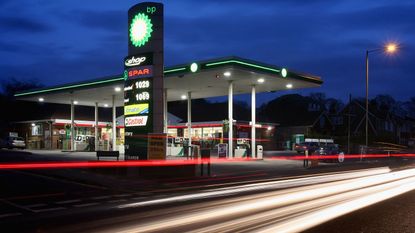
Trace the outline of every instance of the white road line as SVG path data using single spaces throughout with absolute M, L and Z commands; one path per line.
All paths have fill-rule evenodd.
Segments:
M 4 199 L 0 199 L 0 202 L 2 202 L 15 207 L 21 209 L 31 212 L 35 212 L 33 210 L 24 206 L 19 205 L 15 203 L 8 201 Z
M 74 199 L 73 200 L 69 200 L 56 202 L 54 203 L 58 204 L 65 204 L 79 202 L 82 200 L 78 199 Z
M 16 213 L 10 213 L 2 214 L 1 213 L 0 218 L 10 217 L 23 215 L 21 214 L 23 213 L 14 212 Z
M 98 202 L 94 202 L 92 203 L 88 203 L 82 204 L 72 205 L 75 207 L 84 207 L 91 206 L 99 204 Z
M 51 180 L 58 181 L 62 183 L 67 183 L 79 185 L 91 188 L 99 189 L 104 190 L 108 189 L 106 187 L 90 184 L 83 183 L 66 179 L 64 178 L 66 177 L 59 178 L 41 174 L 34 173 L 32 172 L 20 171 L 14 170 L 13 172 L 19 173 L 33 176 Z
M 45 212 L 60 210 L 67 209 L 64 207 L 57 207 L 53 208 L 47 208 L 45 209 L 31 210 L 36 213 Z

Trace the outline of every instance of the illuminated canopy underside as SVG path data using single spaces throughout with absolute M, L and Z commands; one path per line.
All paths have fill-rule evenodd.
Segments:
M 181 96 L 190 91 L 192 92 L 192 99 L 227 96 L 229 81 L 233 81 L 234 85 L 234 95 L 251 93 L 251 85 L 256 85 L 256 93 L 287 90 L 287 84 L 292 84 L 292 89 L 311 88 L 318 87 L 322 84 L 322 80 L 318 77 L 299 73 L 288 70 L 287 77 L 282 77 L 281 72 L 282 68 L 264 64 L 257 62 L 236 57 L 227 58 L 205 61 L 196 62 L 198 69 L 195 73 L 190 71 L 190 64 L 181 65 L 165 68 L 164 86 L 168 91 L 168 101 L 172 101 L 181 100 Z M 15 95 L 19 100 L 36 101 L 40 98 L 44 98 L 44 102 L 52 103 L 69 104 L 71 99 L 78 101 L 79 105 L 94 106 L 96 101 L 102 106 L 105 104 L 111 104 L 112 95 L 116 95 L 116 106 L 123 106 L 123 92 L 114 92 L 115 87 L 124 87 L 123 75 L 119 75 L 100 79 L 45 88 L 18 93 Z M 224 76 L 225 71 L 232 74 L 228 77 Z M 264 79 L 264 83 L 258 83 L 258 79 Z

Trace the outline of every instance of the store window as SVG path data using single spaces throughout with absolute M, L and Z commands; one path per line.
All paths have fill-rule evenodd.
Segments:
M 40 124 L 32 124 L 31 127 L 31 135 L 34 136 L 38 136 L 42 135 L 42 125 Z

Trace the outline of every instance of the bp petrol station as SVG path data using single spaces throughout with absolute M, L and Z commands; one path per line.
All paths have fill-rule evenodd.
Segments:
M 166 159 L 168 124 L 168 116 L 167 101 L 187 100 L 187 144 L 192 146 L 192 121 L 191 100 L 196 99 L 223 96 L 228 96 L 228 121 L 230 126 L 234 125 L 233 110 L 233 95 L 238 94 L 251 94 L 250 147 L 250 154 L 252 158 L 257 158 L 256 133 L 257 124 L 256 119 L 256 93 L 281 91 L 279 90 L 319 87 L 323 81 L 318 77 L 255 61 L 236 57 L 229 57 L 199 61 L 168 67 L 164 66 L 163 5 L 159 3 L 145 2 L 131 7 L 128 12 L 128 53 L 124 60 L 125 71 L 121 75 L 21 92 L 15 95 L 19 100 L 44 102 L 70 105 L 70 147 L 73 151 L 75 144 L 75 136 L 76 118 L 75 105 L 93 106 L 95 110 L 95 124 L 93 124 L 95 135 L 98 135 L 98 108 L 106 106 L 111 102 L 112 110 L 111 134 L 112 150 L 121 149 L 117 144 L 117 124 L 116 107 L 124 107 L 124 140 L 123 146 L 126 159 Z M 222 141 L 227 151 L 227 157 L 231 158 L 235 157 L 235 148 L 234 127 L 228 127 L 228 137 Z M 94 137 L 97 145 L 98 137 Z

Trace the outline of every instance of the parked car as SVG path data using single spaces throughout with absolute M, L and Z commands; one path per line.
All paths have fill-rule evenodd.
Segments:
M 320 161 L 325 162 L 335 162 L 340 163 L 344 162 L 344 154 L 339 148 L 338 144 L 328 143 L 329 144 L 320 145 L 320 146 L 314 153 L 314 155 L 319 155 L 321 159 L 319 159 Z
M 6 138 L 4 141 L 4 147 L 10 149 L 16 148 L 20 149 L 24 149 L 26 148 L 26 144 L 23 138 L 21 137 L 9 137 L 11 136 L 7 137 Z
M 304 154 L 307 149 L 310 155 L 314 153 L 319 147 L 319 144 L 316 142 L 303 142 L 299 144 L 295 144 L 294 149 L 296 151 L 299 153 Z

